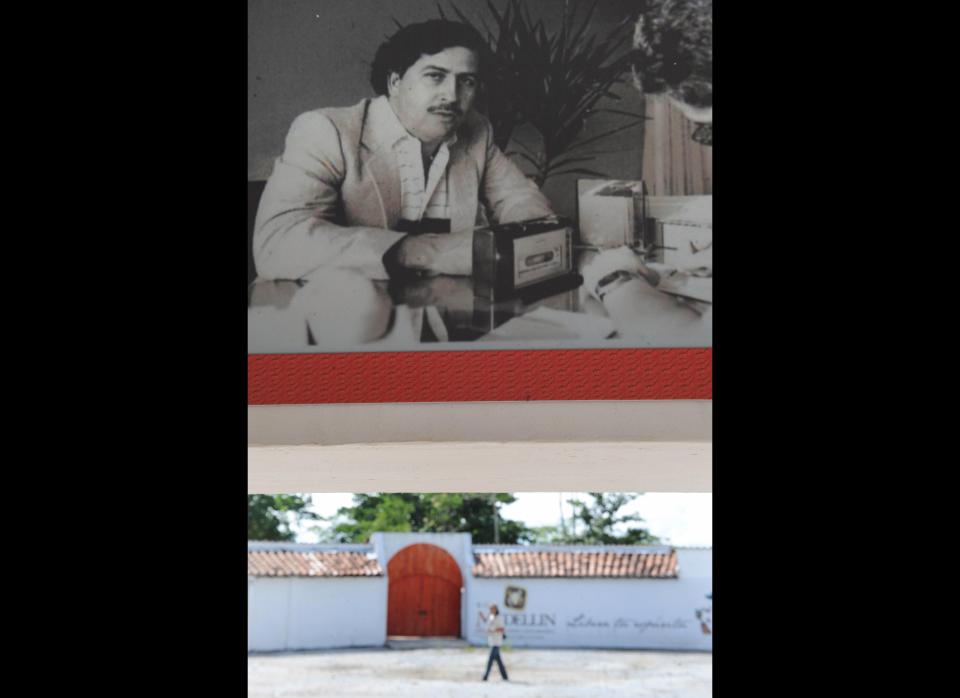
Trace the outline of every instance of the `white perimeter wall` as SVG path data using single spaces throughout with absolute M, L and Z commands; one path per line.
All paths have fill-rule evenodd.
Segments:
M 712 598 L 712 592 L 711 549 L 678 549 L 679 579 L 547 579 L 541 578 L 493 579 L 471 578 L 466 599 L 469 620 L 465 627 L 467 639 L 474 644 L 487 644 L 482 613 L 485 617 L 490 602 L 498 604 L 506 623 L 507 644 L 520 647 L 584 647 L 694 650 L 712 650 Z M 504 601 L 506 589 L 512 586 L 526 590 L 526 604 L 522 610 L 506 608 Z M 711 634 L 704 633 L 704 621 Z
M 374 534 L 371 541 L 385 572 L 390 558 L 400 549 L 414 543 L 431 543 L 448 551 L 460 565 L 465 584 L 461 616 L 462 633 L 472 644 L 487 644 L 481 613 L 485 615 L 490 603 L 497 603 L 507 622 L 507 644 L 520 647 L 595 647 L 692 650 L 712 650 L 712 624 L 712 581 L 712 549 L 678 549 L 679 579 L 546 579 L 538 578 L 492 579 L 474 578 L 471 573 L 472 557 L 469 534 Z M 374 578 L 248 578 L 248 651 L 265 651 L 384 645 L 386 638 L 388 581 L 387 576 Z M 526 590 L 526 604 L 522 610 L 506 608 L 503 596 L 510 585 Z
M 248 651 L 267 651 L 359 646 L 382 646 L 386 639 L 386 577 L 307 578 L 284 578 L 248 577 Z

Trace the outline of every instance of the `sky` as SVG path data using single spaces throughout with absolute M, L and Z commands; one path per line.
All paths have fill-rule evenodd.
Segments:
M 679 546 L 712 546 L 712 493 L 644 493 L 622 509 L 620 513 L 639 513 L 644 521 L 638 524 L 660 538 L 663 543 Z M 521 521 L 531 527 L 558 524 L 562 500 L 564 516 L 569 519 L 570 509 L 565 500 L 573 498 L 588 499 L 586 493 L 561 493 L 553 492 L 531 493 L 515 493 L 517 501 L 501 508 L 501 515 L 505 518 Z M 312 493 L 311 498 L 313 503 L 312 510 L 322 516 L 333 516 L 339 507 L 352 505 L 352 493 Z M 311 522 L 297 529 L 297 542 L 309 543 L 317 541 L 317 535 L 307 529 L 317 524 Z

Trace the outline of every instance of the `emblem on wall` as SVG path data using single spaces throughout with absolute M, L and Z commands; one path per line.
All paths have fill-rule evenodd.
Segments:
M 505 591 L 504 604 L 507 608 L 518 610 L 523 610 L 526 602 L 526 591 L 524 588 L 515 586 L 508 586 Z

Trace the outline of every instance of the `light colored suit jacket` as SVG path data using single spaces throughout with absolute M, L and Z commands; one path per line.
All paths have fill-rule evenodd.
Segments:
M 383 120 L 390 105 L 383 96 L 345 108 L 320 109 L 297 116 L 287 136 L 284 153 L 277 161 L 262 195 L 255 223 L 253 251 L 258 276 L 263 279 L 299 279 L 326 265 L 358 269 L 372 278 L 387 278 L 381 260 L 386 251 L 405 235 L 392 230 L 400 217 L 401 201 L 400 175 L 391 143 L 385 142 Z M 550 204 L 537 188 L 494 144 L 491 126 L 484 117 L 471 110 L 457 132 L 457 141 L 451 146 L 448 165 L 452 231 L 467 230 L 487 222 L 509 222 L 551 214 Z

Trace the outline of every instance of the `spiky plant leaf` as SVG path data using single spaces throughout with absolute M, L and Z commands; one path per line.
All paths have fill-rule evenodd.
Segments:
M 534 165 L 538 171 L 534 177 L 541 186 L 549 176 L 582 171 L 557 169 L 566 165 L 583 163 L 596 156 L 583 153 L 582 148 L 642 122 L 645 116 L 620 110 L 597 108 L 601 100 L 620 100 L 615 87 L 626 82 L 630 67 L 632 18 L 626 17 L 601 37 L 591 28 L 598 0 L 594 0 L 583 10 L 579 0 L 564 3 L 558 30 L 549 32 L 543 19 L 534 19 L 529 6 L 524 0 L 507 0 L 501 12 L 491 0 L 485 5 L 493 22 L 491 26 L 481 19 L 482 32 L 451 0 L 450 4 L 460 21 L 477 29 L 489 44 L 491 65 L 487 66 L 488 81 L 484 88 L 487 114 L 494 128 L 494 140 L 502 150 L 506 150 L 514 130 L 526 122 L 540 134 L 541 151 L 535 154 L 525 144 L 521 144 L 527 153 L 513 153 Z M 607 129 L 586 139 L 581 137 L 590 118 L 603 111 L 631 120 L 619 127 Z M 573 161 L 562 157 L 572 151 L 581 151 Z

